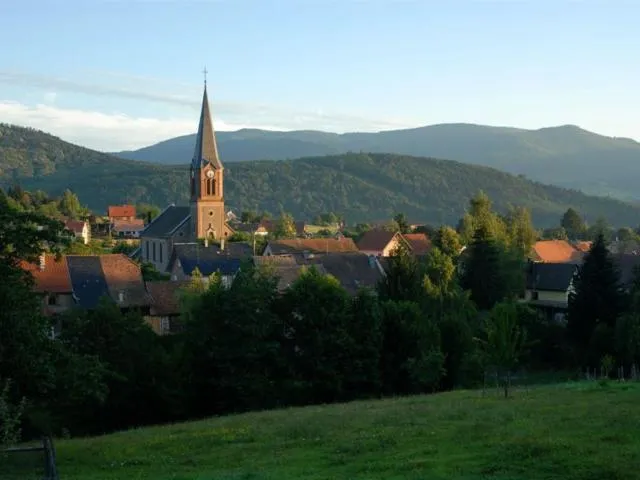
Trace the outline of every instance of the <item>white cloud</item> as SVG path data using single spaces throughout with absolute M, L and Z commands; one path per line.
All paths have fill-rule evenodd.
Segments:
M 110 97 L 166 105 L 184 109 L 186 115 L 197 117 L 201 99 L 201 85 L 188 86 L 171 82 L 165 82 L 160 79 L 151 80 L 127 74 L 108 73 L 113 77 L 119 77 L 127 81 L 104 83 L 103 75 L 99 76 L 103 83 L 95 83 L 34 73 L 0 69 L 0 84 L 5 84 L 44 91 L 69 92 L 73 94 L 83 94 L 95 97 Z M 305 111 L 280 105 L 271 105 L 226 101 L 211 96 L 211 91 L 210 96 L 214 116 L 220 116 L 233 124 L 276 125 L 279 130 L 304 129 L 314 129 L 337 132 L 354 131 L 373 131 L 414 127 L 421 122 L 389 118 L 388 116 L 375 118 L 362 114 L 358 115 L 335 112 L 329 113 L 320 108 Z
M 66 141 L 102 151 L 115 151 L 135 149 L 177 136 L 193 133 L 197 130 L 197 118 L 185 119 L 181 118 L 165 119 L 134 117 L 120 113 L 109 114 L 98 112 L 73 109 L 65 109 L 49 105 L 28 106 L 20 103 L 0 100 L 0 118 L 2 122 L 35 128 L 57 136 Z M 219 131 L 247 128 L 248 125 L 226 123 L 222 120 L 214 119 L 214 127 Z M 274 129 L 274 127 L 253 125 L 252 128 Z

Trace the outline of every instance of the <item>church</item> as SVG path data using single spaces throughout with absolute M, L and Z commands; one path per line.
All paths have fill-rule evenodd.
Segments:
M 188 182 L 190 197 L 189 206 L 177 206 L 173 204 L 164 209 L 144 230 L 140 235 L 140 248 L 135 252 L 142 261 L 150 263 L 160 272 L 167 271 L 176 244 L 193 244 L 202 238 L 208 243 L 218 243 L 223 249 L 226 240 L 233 232 L 226 220 L 224 201 L 224 168 L 219 157 L 205 83 L 200 116 L 193 157 L 191 163 Z

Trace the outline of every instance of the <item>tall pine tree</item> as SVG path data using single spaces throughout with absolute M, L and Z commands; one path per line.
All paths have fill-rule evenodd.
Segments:
M 624 309 L 624 296 L 620 283 L 620 275 L 606 247 L 604 236 L 600 233 L 596 238 L 589 252 L 585 257 L 574 279 L 574 290 L 569 294 L 568 309 L 568 332 L 575 346 L 579 362 L 595 366 L 599 365 L 601 356 L 608 353 L 613 353 L 613 333 L 617 319 Z
M 509 276 L 506 268 L 505 253 L 501 245 L 485 226 L 480 226 L 475 233 L 464 263 L 461 281 L 462 288 L 470 291 L 471 298 L 480 310 L 489 310 L 497 303 L 509 295 L 511 288 L 509 284 Z

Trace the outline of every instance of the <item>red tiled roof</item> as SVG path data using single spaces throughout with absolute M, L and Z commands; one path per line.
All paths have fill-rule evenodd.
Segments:
M 44 269 L 40 269 L 40 265 L 37 263 L 22 262 L 22 268 L 32 274 L 35 284 L 35 290 L 42 293 L 46 292 L 53 293 L 68 293 L 72 292 L 72 287 L 66 260 L 66 257 L 62 257 L 57 261 L 54 255 L 44 254 Z
M 392 240 L 397 234 L 396 232 L 381 230 L 371 230 L 364 233 L 358 243 L 359 250 L 364 251 L 382 251 Z
M 124 205 L 120 206 L 108 206 L 108 217 L 112 218 L 125 217 L 135 217 L 136 213 L 135 206 L 131 205 Z
M 575 243 L 575 248 L 581 251 L 582 252 L 587 253 L 590 249 L 592 245 L 592 241 L 579 241 Z
M 427 235 L 423 233 L 415 233 L 411 234 L 404 234 L 403 236 L 409 245 L 412 251 L 416 255 L 423 255 L 427 253 L 431 247 L 431 242 Z
M 561 240 L 545 240 L 534 243 L 533 250 L 534 255 L 539 261 L 546 262 L 559 263 L 577 261 L 583 257 L 584 253 L 571 245 L 567 241 Z
M 160 316 L 178 315 L 180 312 L 180 289 L 188 285 L 190 281 L 151 281 L 146 283 L 146 287 L 151 297 L 151 305 L 150 314 Z

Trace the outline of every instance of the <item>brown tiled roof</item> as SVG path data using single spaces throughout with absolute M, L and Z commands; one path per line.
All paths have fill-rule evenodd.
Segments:
M 108 254 L 99 256 L 102 269 L 109 293 L 112 299 L 121 306 L 128 307 L 150 305 L 150 298 L 146 290 L 140 267 L 127 256 L 123 254 Z M 119 302 L 119 293 L 124 292 L 124 297 L 123 302 Z
M 360 251 L 381 251 L 388 245 L 397 234 L 396 232 L 381 230 L 371 230 L 364 233 L 357 245 Z
M 151 303 L 150 314 L 158 316 L 178 315 L 180 312 L 180 290 L 189 284 L 189 281 L 150 281 L 145 284 L 151 298 Z
M 123 217 L 135 217 L 136 213 L 135 206 L 131 205 L 124 205 L 120 206 L 108 206 L 108 216 L 112 218 Z
M 409 245 L 412 252 L 416 255 L 422 255 L 427 254 L 431 247 L 431 242 L 427 235 L 423 233 L 413 233 L 411 234 L 404 234 L 403 236 Z
M 46 292 L 53 293 L 72 293 L 72 287 L 67 264 L 66 257 L 62 257 L 57 261 L 54 255 L 46 254 L 44 257 L 44 269 L 41 270 L 38 263 L 34 263 L 22 262 L 22 268 L 32 274 L 35 284 L 35 290 L 42 293 Z
M 82 233 L 83 229 L 84 229 L 85 223 L 84 221 L 71 220 L 67 220 L 66 222 L 65 220 L 65 227 L 69 230 L 73 231 L 75 233 Z
M 351 238 L 344 237 L 339 239 L 330 238 L 294 239 L 273 241 L 269 243 L 274 254 L 291 253 L 308 251 L 309 252 L 320 253 L 357 252 L 358 248 Z
M 584 253 L 574 247 L 566 241 L 562 240 L 545 240 L 534 243 L 533 250 L 534 259 L 539 261 L 546 262 L 556 263 L 580 261 L 583 257 Z
M 113 223 L 113 229 L 116 231 L 139 231 L 143 230 L 145 226 L 144 224 L 144 220 L 140 219 L 134 219 L 130 221 L 124 220 L 115 220 Z

